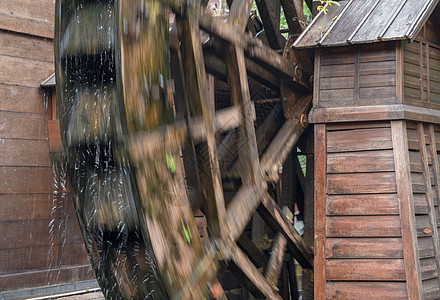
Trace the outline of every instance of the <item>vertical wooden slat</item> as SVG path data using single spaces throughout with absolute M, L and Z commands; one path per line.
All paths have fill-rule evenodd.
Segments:
M 320 79 L 321 59 L 321 48 L 319 48 L 315 50 L 315 57 L 314 72 L 314 76 L 313 97 L 313 108 L 317 108 L 319 105 L 320 84 Z
M 326 211 L 325 213 L 326 179 L 326 164 L 327 156 L 326 149 L 327 145 L 326 124 L 315 124 L 315 143 L 314 147 L 315 159 L 314 171 L 315 179 L 315 193 L 314 198 L 315 216 L 315 220 L 314 265 L 314 287 L 315 299 L 326 299 L 326 277 L 325 266 L 326 262 L 325 247 L 325 234 L 326 230 L 325 225 Z
M 412 187 L 411 181 L 409 153 L 408 147 L 406 121 L 391 121 L 391 125 L 395 168 L 401 225 L 403 249 L 404 254 L 405 272 L 408 296 L 409 299 L 422 299 L 422 290 L 421 275 L 417 243 L 417 236 L 415 220 L 414 203 Z
M 354 79 L 353 100 L 356 105 L 358 105 L 359 97 L 360 99 L 359 92 L 360 88 L 359 84 L 360 74 L 359 70 L 360 68 L 360 47 L 358 46 L 357 45 L 355 50 L 354 75 Z
M 395 43 L 396 47 L 396 102 L 399 103 L 403 103 L 404 101 L 404 80 L 403 57 L 404 41 L 398 41 Z
M 426 44 L 426 69 L 427 87 L 427 100 L 429 104 L 430 102 L 430 66 L 430 48 L 429 44 Z
M 423 77 L 424 79 L 423 70 L 424 63 L 423 58 L 423 43 L 421 42 L 417 44 L 419 44 L 419 58 L 420 76 L 420 98 L 422 102 L 425 100 L 424 97 L 424 88 Z

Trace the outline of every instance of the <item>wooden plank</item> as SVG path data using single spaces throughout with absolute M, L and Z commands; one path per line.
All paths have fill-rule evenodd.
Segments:
M 405 282 L 327 282 L 327 298 L 330 299 L 384 299 L 384 297 L 391 299 L 407 299 L 406 284 Z
M 329 237 L 401 237 L 400 219 L 399 216 L 333 216 L 326 218 L 326 236 Z
M 427 236 L 428 237 L 419 237 L 418 240 L 418 248 L 420 260 L 421 259 L 434 257 L 435 256 L 433 240 L 431 237 Z
M 327 179 L 327 187 L 329 195 L 340 194 L 346 195 L 347 194 L 365 194 L 388 193 L 396 193 L 396 177 L 394 172 L 383 172 L 381 173 L 368 173 L 346 174 L 328 174 Z
M 396 65 L 395 61 L 387 61 L 383 62 L 376 62 L 360 63 L 360 70 L 359 68 L 360 75 L 369 75 L 390 74 L 395 74 L 396 70 Z
M 422 280 L 427 280 L 435 278 L 438 278 L 439 273 L 436 264 L 436 258 L 425 258 L 420 260 L 420 264 L 422 277 Z
M 345 280 L 356 281 L 405 281 L 405 276 L 404 259 L 332 259 L 327 261 L 326 267 L 327 271 L 327 280 L 332 281 L 341 281 Z
M 48 99 L 44 99 L 41 94 L 40 89 L 35 87 L 33 88 L 11 85 L 0 84 L 0 111 L 22 112 L 29 113 L 39 114 L 46 113 L 47 109 L 47 104 Z
M 422 292 L 421 277 L 417 244 L 417 237 L 415 219 L 413 194 L 409 166 L 408 142 L 406 124 L 404 121 L 392 121 L 391 123 L 393 146 L 396 170 L 396 176 L 400 215 L 401 221 L 401 227 L 403 246 L 405 260 L 405 279 L 407 283 L 408 299 L 422 299 Z
M 428 300 L 435 299 L 439 299 L 440 297 L 440 289 L 438 285 L 438 280 L 436 279 L 431 279 L 429 280 L 425 280 L 421 283 L 423 283 L 423 293 L 424 299 Z
M 46 38 L 53 39 L 54 35 L 54 28 L 53 23 L 47 22 L 48 21 L 36 20 L 31 18 L 12 15 L 8 13 L 0 12 L 0 29 L 12 31 L 41 37 Z
M 395 99 L 396 97 L 396 90 L 395 86 L 389 85 L 391 86 L 381 87 L 361 87 L 359 90 L 359 94 L 360 100 L 376 99 L 379 98 L 379 94 L 383 99 Z
M 433 233 L 433 228 L 430 222 L 429 216 L 427 215 L 416 215 L 415 220 L 416 220 L 416 224 L 417 236 L 420 237 L 432 237 Z
M 44 286 L 61 283 L 77 282 L 96 278 L 89 264 L 85 265 L 64 267 L 27 272 L 4 275 L 0 276 L 0 290 L 5 291 Z
M 321 59 L 321 66 L 332 65 L 334 65 L 354 64 L 355 60 L 355 58 L 353 50 L 344 49 L 344 51 L 339 52 L 333 51 L 333 53 L 328 53 L 327 51 L 323 52 Z
M 49 151 L 48 142 L 44 141 L 39 141 L 31 140 L 27 141 L 23 140 L 18 140 L 4 139 L 1 144 L 2 144 L 2 150 L 0 153 L 0 166 L 37 166 L 41 167 L 46 166 L 48 167 L 52 165 L 49 155 Z
M 340 89 L 332 90 L 334 89 L 330 90 L 320 90 L 319 97 L 319 101 L 322 102 L 330 102 L 333 100 L 337 99 L 341 102 L 345 100 L 345 101 L 352 100 L 353 98 L 353 93 L 354 89 Z
M 401 238 L 327 238 L 326 243 L 326 259 L 333 258 L 343 259 L 356 258 L 403 258 L 403 247 Z
M 326 212 L 328 216 L 347 215 L 388 215 L 399 214 L 399 208 L 397 194 L 364 194 L 360 195 L 328 195 L 326 201 Z
M 367 62 L 374 62 L 393 61 L 397 58 L 394 49 L 394 45 L 391 43 L 382 43 L 380 44 L 376 44 L 373 46 L 368 44 L 364 44 L 360 45 L 360 63 Z
M 336 153 L 329 153 L 327 159 L 328 169 L 328 173 L 351 173 L 374 172 L 385 172 L 394 171 L 394 167 L 393 150 L 384 150 L 382 151 L 364 151 L 358 152 Z
M 60 230 L 53 230 L 51 233 L 49 229 L 50 218 L 45 220 L 14 221 L 6 222 L 1 222 L 0 231 L 3 241 L 0 247 L 1 250 L 8 249 L 25 248 L 43 246 L 49 247 L 51 241 L 57 241 L 60 237 Z M 59 220 L 54 221 L 59 224 Z M 55 225 L 53 229 L 57 229 Z
M 0 30 L 0 43 L 2 46 L 0 49 L 0 55 L 8 56 L 39 61 L 51 62 L 52 63 L 54 62 L 53 43 L 52 41 L 47 39 L 33 36 L 18 34 L 8 31 Z M 9 3 L 15 3 L 15 1 L 9 1 Z
M 413 173 L 412 171 L 411 176 L 411 180 L 413 188 L 413 193 L 426 193 L 426 186 L 424 180 L 423 174 L 421 173 Z
M 320 72 L 321 76 L 318 77 L 318 81 L 320 77 L 321 79 L 328 78 L 335 78 L 333 77 L 340 78 L 345 78 L 354 77 L 354 64 L 349 64 L 347 65 L 339 65 L 336 69 L 335 67 L 330 65 L 328 66 L 321 66 L 320 68 Z
M 423 172 L 422 159 L 421 159 L 419 151 L 411 151 L 410 149 L 409 153 L 410 165 L 411 172 L 418 173 L 419 173 Z
M 32 246 L 23 248 L 7 249 L 0 250 L 0 276 L 15 273 L 45 269 L 49 269 L 51 267 L 56 267 L 55 262 L 59 262 L 60 258 L 58 249 L 61 245 L 57 244 L 50 244 L 52 245 Z M 84 262 L 81 264 L 85 264 L 88 262 Z
M 51 0 L 36 0 L 32 1 L 20 0 L 15 0 L 13 1 L 5 1 L 0 4 L 0 12 L 7 13 L 13 15 L 31 18 L 37 20 L 43 20 L 53 24 L 55 15 L 54 2 Z
M 69 266 L 80 265 L 86 265 L 90 263 L 88 258 L 87 251 L 83 242 L 79 243 L 70 243 L 63 246 L 61 246 L 60 252 L 62 258 L 59 265 Z
M 354 78 L 350 76 L 351 77 L 339 77 L 325 78 L 321 78 L 320 82 L 319 89 L 324 90 L 346 89 L 353 89 L 354 87 Z
M 42 82 L 54 72 L 54 66 L 52 62 L 35 61 L 35 60 L 6 56 L 0 55 L 0 64 L 2 67 L 2 71 L 0 74 L 0 83 L 14 85 L 30 87 L 39 87 Z
M 389 122 L 378 121 L 376 120 L 374 121 L 352 122 L 344 122 L 328 124 L 327 129 L 329 131 L 334 131 L 351 130 L 362 129 L 383 128 L 391 128 L 391 126 Z M 362 108 L 357 108 L 360 109 Z
M 52 212 L 54 204 L 52 201 L 52 194 L 47 193 L 45 194 L 12 194 L 0 195 L 0 207 L 2 208 L 0 211 L 0 222 L 11 221 L 18 221 L 35 220 L 57 218 L 59 217 L 59 212 L 57 211 Z
M 391 129 L 375 128 L 370 129 L 359 129 L 359 130 L 328 132 L 328 139 L 327 152 L 347 152 L 356 151 L 377 150 L 381 150 L 392 149 L 391 134 Z
M 395 86 L 396 84 L 396 75 L 394 74 L 380 74 L 378 75 L 367 75 L 369 76 L 361 75 L 359 78 L 359 84 L 360 88 L 382 87 L 391 86 Z M 380 95 L 379 91 L 378 92 Z
M 0 112 L 1 127 L 0 128 L 0 138 L 27 139 L 46 141 L 47 135 L 46 115 L 42 114 L 28 114 L 8 112 Z
M 52 191 L 53 185 L 53 172 L 51 167 L 0 167 L 0 178 L 3 178 L 0 182 L 0 195 L 5 194 L 20 194 L 37 193 L 46 194 Z
M 314 296 L 318 299 L 325 299 L 326 295 L 325 287 L 326 287 L 326 257 L 325 252 L 326 236 L 325 232 L 326 224 L 325 198 L 327 191 L 326 187 L 327 145 L 327 133 L 325 124 L 316 124 L 314 127 L 314 182 L 315 189 L 314 194 L 314 227 L 315 229 L 314 238 Z
M 415 213 L 418 215 L 424 214 L 424 215 L 428 214 L 428 205 L 426 200 L 426 196 L 423 192 L 423 194 L 413 194 L 414 202 Z

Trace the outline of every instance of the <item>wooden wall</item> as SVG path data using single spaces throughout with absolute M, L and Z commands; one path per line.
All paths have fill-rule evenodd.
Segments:
M 320 299 L 379 299 L 386 295 L 391 299 L 405 299 L 407 295 L 404 258 L 395 167 L 391 126 L 390 122 L 362 122 L 364 123 L 315 124 L 315 176 L 322 188 L 315 186 L 315 263 L 315 298 Z
M 316 56 L 315 67 L 315 74 L 317 81 L 315 86 L 314 103 L 314 108 L 325 108 L 351 106 L 360 106 L 382 104 L 392 104 L 396 103 L 396 53 L 394 42 L 377 44 L 329 48 L 320 49 L 320 54 Z
M 440 35 L 434 30 L 431 22 L 428 21 L 421 33 L 413 43 L 403 42 L 404 76 L 404 103 L 424 107 L 435 109 L 440 109 L 440 43 Z
M 440 279 L 439 275 L 440 265 L 440 257 L 439 249 L 440 245 L 438 231 L 440 224 L 439 196 L 440 194 L 440 169 L 439 162 L 440 140 L 440 127 L 436 125 L 423 123 L 407 122 L 407 129 L 408 143 L 412 185 L 414 204 L 415 210 L 414 210 L 418 249 L 419 258 L 424 299 L 436 299 L 440 298 Z
M 440 242 L 438 230 L 440 226 L 440 125 L 400 120 L 390 121 L 315 124 L 315 298 L 320 299 L 383 299 L 384 295 L 391 299 L 440 299 Z
M 0 171 L 0 292 L 91 279 L 93 275 L 90 270 L 71 201 L 66 197 L 65 185 L 56 187 L 53 183 L 66 182 L 62 172 L 55 172 L 59 178 L 55 177 L 50 158 L 47 128 L 47 122 L 51 117 L 50 99 L 41 93 L 40 83 L 54 72 L 53 57 L 53 34 L 54 0 L 11 0 L 0 2 Z

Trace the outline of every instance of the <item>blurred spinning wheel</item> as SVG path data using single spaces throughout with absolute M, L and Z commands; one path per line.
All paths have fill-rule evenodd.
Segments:
M 58 108 L 66 165 L 77 215 L 92 265 L 105 296 L 109 299 L 196 299 L 225 297 L 216 278 L 219 269 L 226 265 L 257 298 L 281 299 L 276 288 L 281 265 L 286 248 L 303 267 L 311 268 L 313 263 L 311 251 L 290 223 L 285 214 L 268 193 L 267 183 L 278 179 L 278 171 L 292 150 L 307 125 L 305 117 L 311 105 L 310 76 L 312 69 L 308 54 L 286 51 L 283 57 L 244 32 L 249 20 L 250 1 L 234 0 L 227 20 L 212 17 L 201 8 L 199 1 L 159 0 L 58 0 L 56 6 L 56 26 L 55 47 Z M 256 210 L 278 235 L 263 273 L 252 255 L 253 243 L 237 243 Z M 256 132 L 254 125 L 256 116 L 248 85 L 248 72 L 250 77 L 274 90 L 284 101 L 276 106 Z M 206 70 L 228 79 L 231 104 L 227 109 L 215 110 L 215 103 L 208 93 Z M 205 213 L 209 235 L 202 244 L 193 214 L 200 207 Z M 171 10 L 176 14 L 176 26 L 171 47 L 174 83 L 171 79 L 168 18 Z M 194 172 L 197 188 L 195 200 L 189 201 L 184 173 Z M 229 204 L 225 205 L 224 186 L 227 182 L 238 182 L 237 189 Z M 200 36 L 200 27 L 213 37 L 203 51 Z M 228 143 L 228 135 L 220 132 L 234 132 L 236 143 Z M 282 43 L 280 38 L 273 39 L 266 31 L 269 44 Z M 289 26 L 292 32 L 301 28 L 290 18 Z M 182 149 L 187 156 L 184 169 L 180 155 Z M 282 3 L 285 9 L 295 10 L 293 3 Z M 227 155 L 231 157 L 230 164 L 223 163 Z M 274 18 L 268 9 L 269 22 Z

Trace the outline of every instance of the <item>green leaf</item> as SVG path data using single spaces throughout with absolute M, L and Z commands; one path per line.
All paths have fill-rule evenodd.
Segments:
M 171 154 L 166 153 L 166 163 L 169 170 L 173 173 L 177 172 L 176 171 L 176 168 L 174 158 Z

